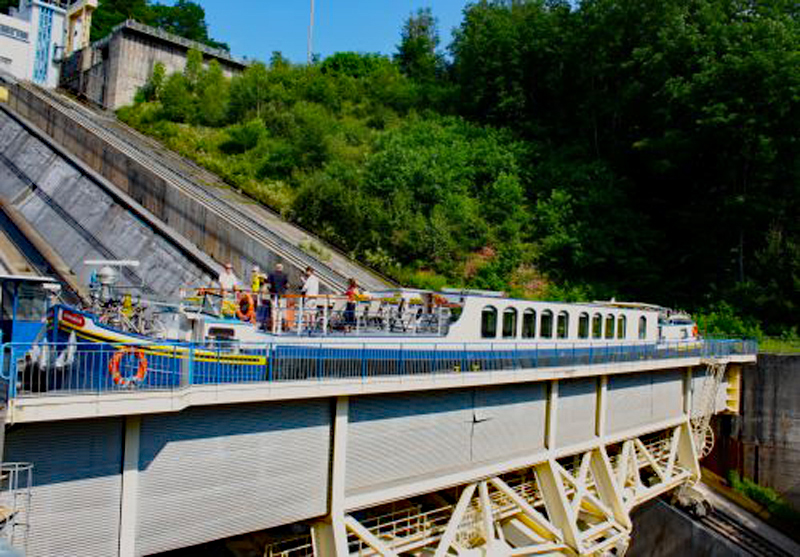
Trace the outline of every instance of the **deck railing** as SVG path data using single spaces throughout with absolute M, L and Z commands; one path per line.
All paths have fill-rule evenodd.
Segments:
M 53 396 L 71 394 L 98 394 L 139 390 L 177 390 L 191 386 L 271 382 L 344 380 L 367 381 L 380 378 L 460 373 L 480 373 L 695 357 L 705 358 L 757 353 L 755 340 L 718 340 L 686 341 L 661 344 L 610 343 L 594 344 L 536 343 L 401 343 L 381 340 L 368 343 L 330 343 L 296 344 L 281 342 L 270 344 L 248 345 L 217 342 L 211 345 L 152 343 L 134 345 L 89 343 L 50 343 L 34 345 L 3 344 L 0 355 L 0 398 Z

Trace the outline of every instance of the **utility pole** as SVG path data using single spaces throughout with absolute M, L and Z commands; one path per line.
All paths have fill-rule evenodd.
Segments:
M 313 53 L 312 55 L 313 37 L 314 15 L 314 0 L 311 0 L 310 5 L 310 20 L 308 30 L 308 44 L 307 61 L 309 65 L 312 63 Z

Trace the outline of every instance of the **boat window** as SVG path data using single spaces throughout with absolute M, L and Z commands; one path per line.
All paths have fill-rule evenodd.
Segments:
M 487 306 L 482 310 L 481 331 L 481 336 L 484 338 L 494 338 L 497 334 L 497 310 L 491 306 Z
M 587 312 L 582 312 L 579 317 L 578 336 L 584 339 L 589 337 L 589 316 Z
M 602 317 L 599 313 L 593 314 L 592 323 L 592 338 L 601 338 L 602 334 Z
M 645 339 L 647 334 L 647 319 L 645 316 L 641 316 L 639 322 L 639 329 L 638 333 L 639 339 Z
M 536 334 L 536 314 L 535 310 L 529 309 L 524 312 L 523 316 L 522 327 L 522 338 L 535 338 Z
M 228 341 L 235 339 L 235 331 L 231 328 L 211 327 L 208 331 L 207 338 L 211 339 Z
M 557 321 L 557 338 L 567 338 L 569 329 L 569 314 L 565 311 L 563 311 L 558 314 Z
M 625 315 L 620 315 L 617 321 L 617 338 L 625 339 L 627 335 L 626 328 L 626 322 L 627 320 Z
M 552 338 L 553 334 L 553 314 L 551 310 L 546 310 L 542 312 L 541 319 L 541 338 Z
M 503 328 L 502 332 L 503 338 L 516 338 L 517 320 L 517 310 L 513 308 L 507 308 L 503 314 Z
M 615 318 L 613 314 L 608 314 L 606 318 L 605 333 L 605 338 L 610 339 L 614 338 Z

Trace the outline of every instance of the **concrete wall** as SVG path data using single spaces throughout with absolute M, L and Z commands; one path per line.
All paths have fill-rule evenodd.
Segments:
M 20 79 L 29 79 L 32 73 L 31 66 L 32 59 L 28 55 L 35 37 L 31 37 L 29 22 L 8 16 L 0 13 L 0 70 L 5 71 Z
M 202 52 L 206 62 L 214 59 L 219 63 L 225 75 L 229 77 L 244 70 L 245 64 L 203 45 L 165 33 L 157 29 L 133 22 L 127 22 L 117 28 L 110 36 L 75 54 L 64 65 L 61 81 L 62 87 L 88 99 L 104 108 L 113 110 L 132 103 L 137 92 L 148 80 L 156 63 L 161 63 L 165 66 L 167 74 L 184 71 L 189 48 L 196 48 Z
M 107 187 L 34 135 L 24 126 L 4 111 L 0 111 L 0 201 L 26 221 L 84 283 L 88 282 L 89 270 L 83 262 L 88 259 L 138 259 L 142 265 L 134 271 L 125 270 L 124 279 L 125 284 L 144 284 L 145 290 L 166 295 L 176 295 L 185 284 L 207 284 L 214 273 L 211 260 L 199 265 L 200 259 L 187 257 L 185 251 L 170 235 L 148 224 L 143 214 L 137 214 Z
M 704 557 L 738 557 L 746 554 L 724 538 L 706 529 L 698 523 L 660 500 L 656 499 L 634 510 L 632 514 L 633 528 L 630 546 L 626 554 L 629 557 L 668 557 L 681 556 Z
M 743 375 L 743 405 L 742 414 L 732 425 L 731 435 L 741 443 L 741 472 L 761 485 L 772 487 L 784 495 L 795 507 L 800 508 L 800 355 L 782 355 L 760 354 L 756 368 L 745 371 Z
M 299 247 L 303 242 L 325 244 L 275 215 L 254 205 L 252 201 L 229 190 L 220 190 L 221 181 L 206 172 L 190 186 L 177 187 L 170 179 L 164 177 L 165 171 L 160 166 L 158 152 L 149 153 L 158 149 L 120 126 L 102 125 L 104 132 L 124 137 L 123 141 L 110 142 L 56 108 L 26 87 L 14 86 L 11 90 L 10 107 L 41 129 L 56 142 L 131 197 L 155 216 L 219 263 L 232 262 L 238 277 L 248 277 L 253 264 L 258 264 L 263 269 L 272 269 L 278 261 L 286 264 L 291 286 L 300 284 L 300 274 L 307 265 L 315 265 L 324 287 L 330 287 L 334 279 L 336 288 L 344 292 L 347 277 L 355 277 L 368 291 L 387 287 L 385 282 L 343 255 L 331 251 L 329 260 L 321 265 Z M 282 243 L 267 243 L 254 234 L 247 222 L 241 223 L 241 213 L 259 220 L 263 227 L 282 239 Z M 184 163 L 169 159 L 170 168 L 191 181 L 198 172 Z M 225 191 L 225 207 L 212 209 L 201 200 L 203 196 L 210 197 L 219 196 L 221 191 Z M 327 279 L 320 270 L 324 266 L 334 270 L 339 275 Z M 132 150 L 140 160 L 145 160 L 150 164 L 142 164 L 128 154 Z M 148 157 L 142 157 L 138 150 L 148 153 Z M 135 140 L 136 149 L 127 146 Z

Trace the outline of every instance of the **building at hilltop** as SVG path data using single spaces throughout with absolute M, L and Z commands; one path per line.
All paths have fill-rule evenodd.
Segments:
M 104 108 L 113 110 L 133 102 L 136 93 L 148 80 L 156 63 L 162 63 L 168 73 L 183 71 L 189 50 L 195 49 L 201 52 L 205 61 L 216 60 L 227 77 L 242 72 L 246 66 L 244 62 L 234 59 L 227 51 L 210 47 L 135 21 L 128 20 L 115 27 L 109 35 L 64 59 L 59 86 Z
M 87 45 L 92 13 L 97 5 L 97 0 L 21 0 L 16 8 L 11 8 L 9 15 L 0 14 L 0 72 L 7 73 L 18 79 L 30 81 L 46 87 L 55 87 L 59 80 L 59 60 L 73 50 Z

